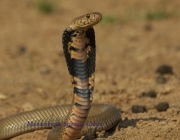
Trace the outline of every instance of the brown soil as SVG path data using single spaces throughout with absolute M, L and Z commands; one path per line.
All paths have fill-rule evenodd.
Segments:
M 112 104 L 121 110 L 122 120 L 114 133 L 107 132 L 99 134 L 98 140 L 145 140 L 176 140 L 180 139 L 180 75 L 180 67 L 179 63 L 180 57 L 180 45 L 179 41 L 180 33 L 180 25 L 179 12 L 180 0 L 169 1 L 163 0 L 158 1 L 154 0 L 148 1 L 140 0 L 126 1 L 128 0 L 98 1 L 83 1 L 77 0 L 69 2 L 64 0 L 59 1 L 55 1 L 57 7 L 55 12 L 47 15 L 39 12 L 35 5 L 36 1 L 26 0 L 1 0 L 0 3 L 0 98 L 0 119 L 11 115 L 30 110 L 67 103 L 71 103 L 72 89 L 69 76 L 63 54 L 61 40 L 61 36 L 63 31 L 69 24 L 72 19 L 83 14 L 94 11 L 100 11 L 105 18 L 109 15 L 113 15 L 121 20 L 114 22 L 113 21 L 95 26 L 97 47 L 97 55 L 96 78 L 94 97 L 94 103 L 105 103 Z M 156 82 L 157 73 L 155 73 L 156 69 L 163 64 L 167 64 L 172 66 L 174 74 L 165 75 L 167 81 L 164 85 Z M 45 140 L 49 130 L 41 130 L 16 137 L 12 140 L 36 139 Z M 170 13 L 169 17 L 160 20 L 148 20 L 144 17 L 148 11 L 155 11 L 163 9 Z M 134 105 L 144 105 L 148 111 L 144 113 L 132 113 L 131 108 Z M 168 102 L 169 106 L 168 110 L 163 112 L 158 112 L 154 107 L 161 102 Z M 156 98 L 145 97 L 141 97 L 142 92 L 154 91 L 158 93 Z

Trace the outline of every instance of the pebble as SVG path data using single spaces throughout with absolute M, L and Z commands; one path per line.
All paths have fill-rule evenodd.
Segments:
M 33 105 L 29 103 L 26 103 L 22 105 L 23 110 L 25 111 L 29 111 L 34 109 Z
M 147 112 L 147 108 L 146 110 L 145 106 L 135 105 L 134 104 L 131 108 L 132 112 L 135 113 L 142 113 Z
M 18 53 L 20 54 L 24 54 L 26 51 L 26 46 L 24 45 L 20 45 L 18 48 Z
M 40 73 L 43 74 L 48 74 L 52 71 L 51 70 L 49 67 L 45 66 L 44 66 L 40 69 Z
M 160 75 L 156 77 L 156 82 L 160 84 L 165 84 L 167 81 L 165 77 L 161 75 Z
M 144 25 L 144 30 L 147 31 L 151 31 L 152 29 L 152 24 L 148 23 Z
M 6 99 L 8 97 L 6 95 L 2 94 L 0 94 L 0 99 Z
M 145 97 L 156 98 L 157 94 L 155 91 L 151 91 L 147 92 L 144 92 L 142 93 L 142 97 Z
M 158 73 L 163 75 L 164 74 L 173 74 L 173 71 L 171 66 L 167 65 L 162 65 L 158 67 L 156 71 Z
M 165 102 L 161 102 L 163 103 L 159 103 L 155 108 L 160 112 L 165 111 L 167 111 L 167 110 L 169 107 L 169 103 Z

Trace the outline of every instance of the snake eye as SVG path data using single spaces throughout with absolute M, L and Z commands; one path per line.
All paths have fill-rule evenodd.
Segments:
M 88 14 L 87 13 L 86 18 L 90 18 L 90 15 Z

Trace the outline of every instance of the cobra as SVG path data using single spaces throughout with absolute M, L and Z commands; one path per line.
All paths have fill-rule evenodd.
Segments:
M 73 102 L 69 105 L 64 105 L 25 112 L 5 118 L 0 120 L 0 140 L 11 138 L 25 133 L 37 130 L 48 128 L 53 128 L 48 136 L 48 140 L 75 140 L 88 133 L 91 128 L 97 132 L 110 129 L 114 126 L 119 122 L 121 118 L 120 113 L 114 106 L 107 104 L 91 104 L 93 100 L 93 95 L 95 76 L 96 45 L 95 40 L 95 34 L 93 26 L 99 23 L 102 19 L 102 15 L 98 12 L 94 12 L 76 18 L 71 22 L 69 27 L 67 27 L 63 33 L 62 37 L 62 41 L 65 58 L 73 87 Z

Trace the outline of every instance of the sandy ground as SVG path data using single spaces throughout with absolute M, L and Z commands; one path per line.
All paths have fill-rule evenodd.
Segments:
M 83 2 L 79 0 L 71 2 L 63 0 L 60 1 L 56 0 L 56 10 L 51 14 L 44 14 L 38 11 L 35 5 L 38 1 L 25 0 L 18 0 L 14 1 L 10 0 L 1 0 L 0 3 L 0 111 L 0 119 L 11 115 L 30 110 L 67 103 L 71 103 L 72 91 L 72 87 L 63 54 L 61 40 L 61 36 L 63 31 L 69 24 L 72 19 L 80 15 L 95 11 L 101 12 L 105 20 L 109 16 L 114 17 L 113 21 L 103 23 L 95 26 L 97 47 L 96 81 L 94 95 L 94 103 L 105 103 L 112 104 L 121 110 L 122 119 L 114 133 L 107 132 L 100 134 L 97 140 L 156 140 L 180 140 L 180 89 L 180 67 L 179 63 L 180 57 L 180 45 L 179 41 L 180 35 L 180 10 L 179 12 L 180 0 L 174 0 L 170 1 L 164 0 L 157 1 L 131 0 L 133 1 L 121 0 L 105 1 L 95 0 Z M 155 72 L 157 68 L 164 64 L 171 65 L 174 74 L 163 75 L 168 82 L 161 84 L 156 82 L 157 73 Z M 41 130 L 16 137 L 12 140 L 37 139 L 42 140 L 47 138 L 48 130 Z M 163 9 L 169 13 L 171 13 L 169 17 L 159 20 L 147 20 L 146 16 L 148 11 L 157 11 Z M 146 107 L 147 112 L 141 113 L 132 113 L 131 108 L 134 105 L 141 105 Z M 156 104 L 163 102 L 169 103 L 169 108 L 163 112 L 158 112 L 155 108 Z M 157 94 L 156 98 L 142 97 L 142 94 L 154 90 Z

